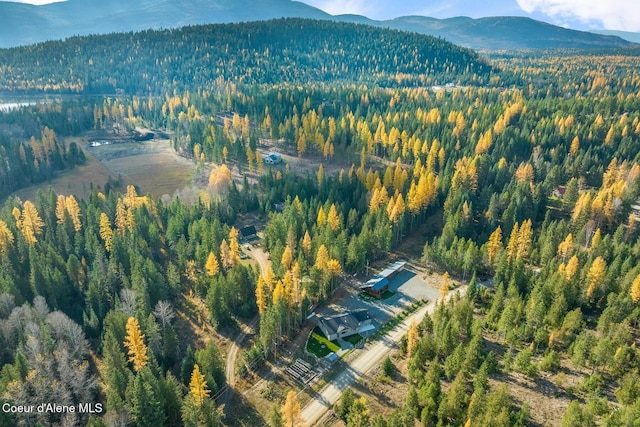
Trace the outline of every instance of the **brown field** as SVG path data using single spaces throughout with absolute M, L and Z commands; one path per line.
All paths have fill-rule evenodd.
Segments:
M 86 198 L 90 192 L 92 187 L 102 188 L 107 181 L 109 177 L 118 178 L 96 159 L 91 154 L 86 148 L 86 139 L 82 138 L 69 138 L 67 143 L 76 142 L 83 150 L 86 156 L 87 161 L 84 165 L 78 166 L 73 169 L 62 171 L 53 180 L 24 188 L 17 191 L 12 194 L 24 200 L 33 200 L 38 190 L 46 191 L 50 186 L 58 194 L 72 194 L 79 198 Z
M 121 178 L 124 185 L 135 184 L 142 194 L 151 193 L 156 199 L 166 194 L 173 196 L 176 191 L 182 189 L 191 181 L 196 169 L 193 162 L 178 155 L 171 146 L 169 140 L 154 140 L 143 142 L 129 142 L 106 145 L 98 147 L 88 147 L 88 139 L 84 137 L 67 138 L 67 143 L 76 142 L 83 150 L 88 160 L 85 164 L 70 170 L 63 171 L 53 180 L 19 190 L 13 194 L 24 200 L 33 199 L 39 189 L 46 190 L 51 186 L 57 194 L 73 194 L 80 198 L 86 198 L 92 187 L 103 188 L 109 177 L 113 179 Z
M 193 162 L 178 155 L 171 146 L 169 140 L 154 140 L 144 142 L 128 142 L 97 147 L 92 147 L 87 150 L 115 177 L 121 176 L 125 184 L 134 184 L 139 188 L 141 193 L 150 193 L 157 198 L 167 194 L 171 196 L 178 190 L 186 186 L 192 178 L 196 168 Z

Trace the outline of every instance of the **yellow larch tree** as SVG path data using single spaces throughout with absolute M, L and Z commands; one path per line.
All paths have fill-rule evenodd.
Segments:
M 258 310 L 260 315 L 262 315 L 267 306 L 267 297 L 265 289 L 265 284 L 262 276 L 259 276 L 257 281 L 255 294 L 256 296 L 256 302 Z
M 318 269 L 322 271 L 326 271 L 327 269 L 327 264 L 329 260 L 329 255 L 328 250 L 324 244 L 322 244 L 318 249 L 314 266 Z
M 74 196 L 72 195 L 66 197 L 65 203 L 66 209 L 71 219 L 72 223 L 74 227 L 74 231 L 79 232 L 82 228 L 82 224 L 80 219 L 81 213 L 80 208 Z
M 573 139 L 571 144 L 570 147 L 570 155 L 574 156 L 578 153 L 580 145 L 580 140 L 578 136 L 576 135 Z
M 14 242 L 14 236 L 8 226 L 4 221 L 0 220 L 0 254 L 5 253 L 9 245 Z
M 577 256 L 573 255 L 567 264 L 565 270 L 565 276 L 567 281 L 570 281 L 574 277 L 578 270 L 579 266 L 579 260 Z
M 600 255 L 594 261 L 587 275 L 587 289 L 586 294 L 588 298 L 592 297 L 596 290 L 602 286 L 605 277 L 606 271 L 606 264 L 604 260 Z
M 566 260 L 568 256 L 571 252 L 573 248 L 574 245 L 573 240 L 572 233 L 569 233 L 564 240 L 564 241 L 559 244 L 557 253 L 564 259 L 562 260 Z
M 491 234 L 487 243 L 487 257 L 489 264 L 493 264 L 497 257 L 500 251 L 503 247 L 502 236 L 502 231 L 499 225 L 492 234 Z
M 302 132 L 301 134 L 297 141 L 297 149 L 298 157 L 302 157 L 306 151 L 307 147 L 306 138 L 305 136 Z
M 281 257 L 281 264 L 284 269 L 287 270 L 290 268 L 293 261 L 293 254 L 290 246 L 288 245 L 287 245 L 284 250 Z
M 115 223 L 116 229 L 119 235 L 124 235 L 125 230 L 127 226 L 127 212 L 122 198 L 119 198 L 116 206 Z
M 273 293 L 272 297 L 272 301 L 274 305 L 277 305 L 280 300 L 285 298 L 285 293 L 284 284 L 282 280 L 278 280 L 276 283 Z
M 369 204 L 369 211 L 375 214 L 378 210 L 380 205 L 380 196 L 379 189 L 375 188 L 372 191 L 371 198 Z
M 327 222 L 334 233 L 337 233 L 340 227 L 341 223 L 335 204 L 332 204 L 330 208 L 329 212 L 327 216 Z
M 634 280 L 631 285 L 630 294 L 632 301 L 636 303 L 640 302 L 640 275 L 638 275 Z
M 219 264 L 216 257 L 213 253 L 214 252 L 210 252 L 207 259 L 205 266 L 206 274 L 209 276 L 214 276 L 219 273 Z
M 224 269 L 226 270 L 230 268 L 232 266 L 231 253 L 229 245 L 226 240 L 227 239 L 223 239 L 220 245 L 220 255 L 222 264 Z
M 211 172 L 209 177 L 208 190 L 212 196 L 220 196 L 227 193 L 232 180 L 232 175 L 230 169 L 224 164 L 213 168 Z
M 271 264 L 267 264 L 267 265 L 262 276 L 264 283 L 268 288 L 271 292 L 272 291 L 275 284 L 275 277 L 276 277 L 272 269 Z
M 133 363 L 134 369 L 137 372 L 147 364 L 148 360 L 147 348 L 144 342 L 144 336 L 141 331 L 138 321 L 133 317 L 129 317 L 126 324 L 126 334 L 124 342 L 124 346 L 128 349 L 129 361 Z
M 124 202 L 127 207 L 133 208 L 138 207 L 138 197 L 137 192 L 134 186 L 132 185 L 128 185 L 126 189 L 126 194 L 124 198 Z
M 239 264 L 240 260 L 240 247 L 238 239 L 239 231 L 235 227 L 231 227 L 229 234 L 229 243 L 230 257 L 231 265 L 235 266 Z
M 57 219 L 57 223 L 59 224 L 63 224 L 65 220 L 66 214 L 66 206 L 65 197 L 62 195 L 58 195 L 56 201 L 55 214 Z
M 442 282 L 439 291 L 439 295 L 442 303 L 444 301 L 448 294 L 450 281 L 451 281 L 449 273 L 445 271 L 445 272 L 442 276 Z
M 102 212 L 100 216 L 100 235 L 103 240 L 106 251 L 110 253 L 112 240 L 113 232 L 110 221 L 106 213 Z
M 324 210 L 322 206 L 320 206 L 317 216 L 317 224 L 318 228 L 322 228 L 326 222 L 326 216 Z
M 395 198 L 393 197 L 392 196 L 389 200 L 389 201 L 386 208 L 387 215 L 390 219 L 391 218 L 391 214 L 395 206 Z
M 339 261 L 335 259 L 330 259 L 326 264 L 326 270 L 330 277 L 334 278 L 342 274 L 342 266 L 341 266 Z
M 309 233 L 307 229 L 302 240 L 301 246 L 306 256 L 309 257 L 311 253 L 312 245 L 312 241 Z
M 134 229 L 136 224 L 134 211 L 131 207 L 127 209 L 126 216 L 126 221 L 125 221 L 127 229 L 130 231 L 128 232 L 133 232 L 133 228 Z
M 297 398 L 296 392 L 292 390 L 288 392 L 285 402 L 282 407 L 281 411 L 286 427 L 299 427 L 303 426 L 304 421 L 301 414 L 301 407 L 299 402 Z
M 24 201 L 23 208 L 16 222 L 16 226 L 21 232 L 28 244 L 35 244 L 37 241 L 37 235 L 41 234 L 44 223 L 40 217 L 36 208 L 30 201 Z M 14 208 L 14 218 L 16 213 Z
M 517 247 L 517 256 L 526 259 L 529 255 L 532 248 L 532 239 L 533 235 L 532 228 L 532 223 L 531 219 L 527 219 L 521 224 L 520 229 L 518 234 Z
M 409 359 L 411 358 L 419 340 L 418 327 L 414 319 L 408 329 L 407 336 L 407 358 Z
M 518 242 L 519 228 L 519 224 L 520 223 L 516 222 L 513 227 L 510 236 L 509 241 L 507 245 L 507 255 L 509 260 L 517 258 L 518 252 Z
M 210 396 L 210 391 L 204 378 L 204 375 L 200 371 L 199 365 L 196 363 L 193 369 L 189 386 L 190 393 L 196 406 L 201 406 L 204 401 Z
M 247 147 L 246 151 L 246 155 L 247 159 L 248 169 L 250 173 L 253 173 L 254 169 L 254 165 L 255 155 L 251 147 Z

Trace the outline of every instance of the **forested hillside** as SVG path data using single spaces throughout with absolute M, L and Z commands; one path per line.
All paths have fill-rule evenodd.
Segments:
M 119 97 L 79 98 L 30 106 L 0 116 L 4 130 L 21 124 L 25 134 L 6 136 L 4 174 L 15 173 L 15 166 L 36 172 L 45 164 L 71 165 L 80 160 L 56 138 L 90 129 L 159 128 L 171 132 L 174 149 L 210 172 L 208 183 L 192 197 L 157 200 L 136 193 L 135 186 L 94 188 L 87 201 L 48 191 L 31 201 L 9 198 L 0 212 L 0 311 L 3 346 L 0 398 L 12 404 L 45 401 L 58 394 L 69 404 L 92 400 L 105 403 L 104 414 L 3 414 L 3 425 L 72 422 L 96 425 L 234 425 L 279 424 L 285 394 L 270 393 L 271 417 L 262 403 L 244 402 L 253 410 L 219 414 L 211 397 L 225 384 L 220 335 L 258 314 L 259 331 L 252 345 L 246 347 L 238 370 L 250 376 L 283 355 L 280 349 L 302 329 L 309 307 L 322 302 L 341 284 L 343 272 L 362 274 L 368 263 L 387 258 L 408 237 L 420 243 L 414 260 L 446 278 L 440 295 L 448 294 L 450 278 L 469 284 L 469 292 L 412 327 L 394 363 L 405 366 L 408 375 L 396 385 L 407 390 L 406 405 L 370 413 L 367 401 L 348 396 L 335 409 L 349 426 L 414 426 L 416 418 L 426 425 L 588 425 L 633 426 L 640 417 L 638 330 L 640 291 L 640 260 L 637 201 L 640 196 L 640 70 L 637 56 L 551 52 L 547 55 L 501 54 L 488 61 L 432 38 L 363 27 L 286 20 L 277 22 L 76 39 L 1 53 L 16 60 L 4 63 L 4 88 L 46 90 L 44 81 L 32 74 L 50 51 L 51 87 L 62 91 L 119 90 Z M 261 244 L 272 260 L 262 272 L 240 257 L 237 220 L 249 212 L 265 220 Z M 301 159 L 322 161 L 312 173 L 265 165 L 258 151 L 267 145 Z M 542 400 L 528 402 L 516 393 L 514 385 L 524 384 Z M 205 44 L 213 51 L 200 76 L 190 61 L 206 57 Z M 208 33 L 220 32 L 224 44 L 212 46 Z M 193 337 L 195 328 L 208 330 L 207 341 Z M 549 402 L 560 411 L 542 419 Z M 100 60 L 102 65 L 87 80 L 88 70 Z M 338 35 L 358 44 L 340 46 Z M 305 42 L 319 49 L 305 54 Z M 116 40 L 112 49 L 100 43 Z M 316 27 L 314 34 L 297 30 Z
M 435 84 L 461 80 L 487 82 L 491 67 L 471 51 L 432 37 L 359 25 L 296 19 L 285 19 L 250 23 L 185 27 L 181 29 L 72 38 L 64 42 L 47 42 L 20 48 L 0 50 L 0 90 L 11 91 L 113 94 L 123 92 L 132 95 L 158 95 L 176 88 L 182 90 L 203 87 L 213 80 L 232 80 L 235 84 L 348 82 L 386 86 Z

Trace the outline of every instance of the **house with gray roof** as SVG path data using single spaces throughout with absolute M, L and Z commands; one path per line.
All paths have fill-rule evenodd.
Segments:
M 372 319 L 367 309 L 362 309 L 349 312 L 342 313 L 332 316 L 317 316 L 317 322 L 319 327 L 326 337 L 331 341 L 371 330 L 375 328 L 372 324 Z

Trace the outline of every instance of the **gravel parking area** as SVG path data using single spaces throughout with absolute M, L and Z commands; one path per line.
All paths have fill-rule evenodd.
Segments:
M 347 295 L 340 301 L 318 310 L 318 314 L 329 316 L 346 311 L 361 309 L 368 309 L 376 328 L 393 317 L 414 302 L 421 299 L 436 300 L 439 296 L 440 277 L 436 275 L 423 278 L 421 274 L 406 268 L 390 280 L 389 290 L 395 293 L 392 297 L 382 300 L 361 297 L 358 286 L 362 283 L 358 280 L 352 280 L 347 287 Z

